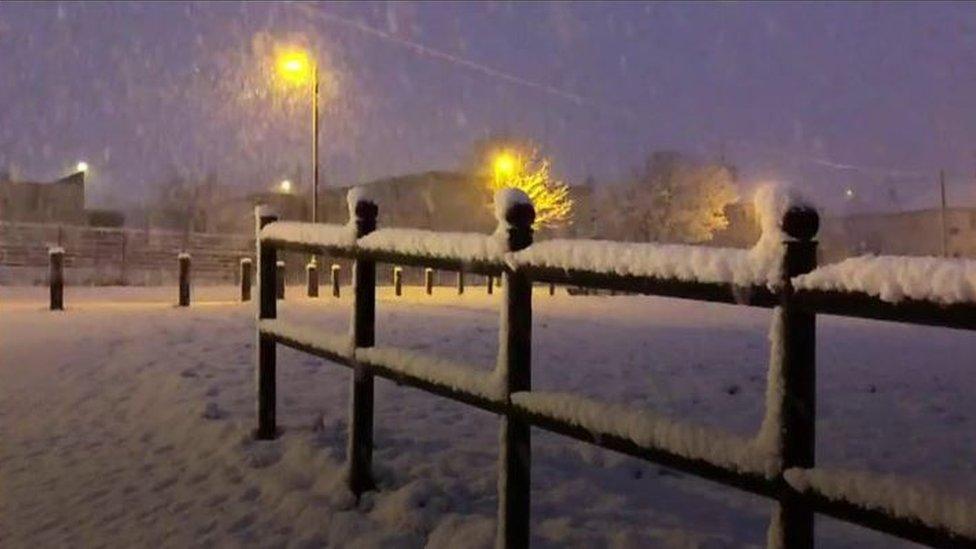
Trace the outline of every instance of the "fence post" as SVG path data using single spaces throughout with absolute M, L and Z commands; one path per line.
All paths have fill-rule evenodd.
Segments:
M 241 294 L 241 300 L 243 303 L 251 300 L 252 272 L 253 264 L 251 258 L 242 258 L 240 261 L 240 282 L 241 286 L 240 290 Z
M 433 268 L 425 268 L 424 274 L 425 278 L 425 290 L 427 295 L 432 295 L 433 285 Z
M 396 296 L 402 296 L 402 268 L 398 266 L 393 268 L 393 281 L 395 293 Z
M 190 304 L 190 278 L 191 258 L 190 254 L 184 251 L 178 254 L 179 286 L 178 305 L 181 307 L 188 307 Z
M 488 296 L 493 294 L 494 282 L 494 278 L 492 275 L 488 275 L 487 278 L 487 282 L 486 287 Z
M 50 310 L 64 310 L 63 301 L 64 271 L 64 249 L 59 246 L 49 248 L 49 276 L 50 298 Z
M 465 279 L 464 271 L 460 269 L 457 273 L 457 291 L 458 295 L 462 295 L 464 293 Z
M 258 423 L 256 435 L 258 439 L 269 440 L 275 438 L 276 432 L 276 343 L 272 338 L 260 334 L 258 327 L 258 350 L 256 379 L 257 385 L 257 409 Z M 256 254 L 258 262 L 258 316 L 260 320 L 276 318 L 276 306 L 278 270 L 277 251 L 272 245 L 262 243 L 260 236 L 261 228 L 277 220 L 277 216 L 260 206 L 255 208 L 256 224 Z
M 554 296 L 555 294 L 555 284 L 553 283 L 549 283 L 549 294 L 550 296 Z
M 799 309 L 793 298 L 792 277 L 812 271 L 816 266 L 817 242 L 814 238 L 819 228 L 818 214 L 814 209 L 806 207 L 792 207 L 785 213 L 781 225 L 789 239 L 784 242 L 785 252 L 779 292 L 781 329 L 778 344 L 781 351 L 773 358 L 781 361 L 778 367 L 781 373 L 782 389 L 779 404 L 781 431 L 778 447 L 782 470 L 794 467 L 811 468 L 815 464 L 816 344 L 816 315 Z M 790 491 L 779 501 L 770 526 L 769 546 L 806 549 L 814 546 L 814 512 Z
M 358 498 L 362 493 L 375 487 L 371 469 L 372 465 L 374 391 L 373 375 L 364 365 L 357 363 L 353 370 L 351 416 L 348 445 L 349 473 L 348 480 L 350 489 Z M 375 344 L 375 291 L 376 281 L 375 260 L 356 258 L 353 264 L 353 287 L 354 297 L 353 342 L 356 348 L 371 347 Z M 355 216 L 356 237 L 361 238 L 376 230 L 378 209 L 377 205 L 354 190 L 349 193 L 348 200 L 356 200 L 350 206 Z M 337 276 L 338 266 L 333 266 L 333 273 Z M 334 284 L 336 292 L 338 287 Z
M 285 261 L 281 260 L 276 260 L 276 274 L 275 278 L 276 282 L 276 299 L 285 299 L 285 286 L 286 270 Z
M 338 264 L 331 264 L 331 281 L 332 291 L 333 297 L 338 298 L 340 297 L 340 282 L 341 266 Z
M 317 267 L 317 262 L 314 255 L 306 266 L 307 290 L 307 297 L 319 297 L 319 281 Z
M 500 439 L 501 443 L 499 464 L 498 495 L 499 508 L 496 547 L 523 548 L 529 546 L 531 454 L 530 426 L 526 421 L 505 413 L 502 418 Z M 499 364 L 505 380 L 507 394 L 531 390 L 532 283 L 524 271 L 506 268 L 502 276 L 504 280 L 500 335 Z M 535 211 L 527 196 L 519 191 L 507 190 L 496 193 L 496 203 L 502 198 L 508 198 L 503 209 L 504 218 L 498 222 L 507 226 L 507 250 L 512 251 L 521 250 L 531 245 L 533 237 L 532 224 L 535 218 Z

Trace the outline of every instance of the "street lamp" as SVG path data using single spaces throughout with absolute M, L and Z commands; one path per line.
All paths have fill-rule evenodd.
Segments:
M 318 157 L 318 136 L 319 116 L 318 112 L 319 94 L 319 82 L 316 62 L 307 52 L 300 50 L 291 50 L 284 53 L 279 57 L 277 65 L 279 74 L 287 81 L 293 84 L 300 85 L 310 83 L 312 87 L 312 169 L 313 173 L 311 218 L 313 223 L 317 223 L 319 170 Z M 287 191 L 282 181 L 282 192 L 288 192 L 292 185 L 288 182 Z
M 79 161 L 76 166 L 76 171 L 78 172 L 85 173 L 88 171 L 89 167 L 88 163 L 84 161 Z
M 286 180 L 281 181 L 279 185 L 279 188 L 281 192 L 286 194 L 291 192 L 292 186 L 291 181 L 286 179 Z
M 503 151 L 496 154 L 493 160 L 492 165 L 493 170 L 496 181 L 500 181 L 512 177 L 516 172 L 518 161 L 514 154 L 509 151 Z

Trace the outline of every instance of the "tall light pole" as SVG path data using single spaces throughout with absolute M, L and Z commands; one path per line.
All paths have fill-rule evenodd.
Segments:
M 318 221 L 318 209 L 319 157 L 318 152 L 319 114 L 318 110 L 319 102 L 319 81 L 316 61 L 307 52 L 299 50 L 292 50 L 280 56 L 278 63 L 279 72 L 286 80 L 300 85 L 307 81 L 311 84 L 312 122 L 312 172 L 313 176 L 312 187 L 312 204 L 311 219 L 313 223 Z

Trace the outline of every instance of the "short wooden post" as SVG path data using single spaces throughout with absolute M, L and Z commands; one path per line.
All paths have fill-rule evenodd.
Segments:
M 393 268 L 393 282 L 395 294 L 397 296 L 402 296 L 402 268 L 398 266 Z
M 191 257 L 189 253 L 181 252 L 178 256 L 179 282 L 179 288 L 178 305 L 181 307 L 188 307 L 190 304 L 190 279 Z
M 50 310 L 64 310 L 63 292 L 64 282 L 64 249 L 59 246 L 49 248 L 49 279 L 50 301 Z
M 240 261 L 240 290 L 241 300 L 243 303 L 251 300 L 252 274 L 253 264 L 251 258 L 242 258 Z
M 432 295 L 433 285 L 433 274 L 434 272 L 432 268 L 425 268 L 424 274 L 425 276 L 425 291 L 427 295 Z
M 464 293 L 465 279 L 464 271 L 460 269 L 457 273 L 457 291 L 458 295 L 462 295 Z
M 317 266 L 317 262 L 314 257 L 313 257 L 306 266 L 307 296 L 310 297 L 319 297 L 319 282 Z
M 256 434 L 257 439 L 270 440 L 276 437 L 276 343 L 271 337 L 260 334 L 258 329 L 258 353 L 255 378 L 257 385 L 257 410 L 258 422 Z M 258 319 L 263 320 L 276 318 L 276 304 L 278 282 L 277 251 L 272 245 L 261 242 L 260 229 L 277 220 L 277 216 L 259 206 L 255 209 L 256 219 L 256 255 L 258 259 Z
M 338 298 L 340 297 L 340 282 L 341 266 L 338 264 L 331 264 L 331 279 L 332 293 L 333 297 Z
M 555 284 L 553 283 L 549 283 L 548 288 L 549 292 L 548 292 L 550 296 L 554 296 L 555 294 Z
M 819 227 L 818 214 L 813 208 L 793 207 L 786 212 L 782 221 L 782 227 L 787 236 L 780 291 L 779 321 L 781 325 L 778 344 L 781 350 L 775 358 L 781 361 L 779 365 L 769 365 L 781 371 L 782 391 L 778 406 L 780 413 L 780 428 L 779 452 L 782 470 L 794 467 L 811 468 L 815 462 L 816 376 L 816 319 L 814 314 L 797 308 L 793 298 L 792 278 L 816 269 L 817 243 L 814 239 Z M 769 546 L 806 549 L 814 546 L 814 514 L 811 508 L 789 492 L 779 501 L 770 526 Z
M 286 266 L 284 260 L 278 260 L 276 263 L 276 299 L 285 299 Z
M 524 548 L 529 546 L 531 459 L 530 425 L 516 416 L 507 414 L 502 417 L 499 471 L 498 518 L 496 547 Z M 532 282 L 525 272 L 506 268 L 504 272 L 503 299 L 500 332 L 499 366 L 506 381 L 507 394 L 531 390 L 532 290 Z M 517 191 L 507 190 L 509 200 L 504 209 L 504 218 L 498 221 L 506 227 L 508 238 L 507 246 L 510 251 L 519 251 L 531 245 L 533 237 L 532 224 L 535 218 L 534 208 L 526 195 Z M 502 191 L 495 195 L 497 201 L 506 191 Z M 513 194 L 519 200 L 511 200 Z
M 488 296 L 493 294 L 494 282 L 494 276 L 488 274 L 487 279 L 486 288 Z
M 375 488 L 372 471 L 374 387 L 373 375 L 364 365 L 357 363 L 354 368 L 352 387 L 351 417 L 347 450 L 349 463 L 348 479 L 350 490 L 358 497 L 364 492 Z M 354 297 L 353 342 L 356 348 L 371 347 L 375 345 L 375 293 L 376 279 L 375 262 L 370 259 L 357 258 L 353 265 L 353 287 Z M 354 190 L 349 192 L 349 200 L 357 200 L 349 207 L 355 214 L 356 237 L 361 238 L 376 230 L 378 209 L 374 202 L 361 196 Z

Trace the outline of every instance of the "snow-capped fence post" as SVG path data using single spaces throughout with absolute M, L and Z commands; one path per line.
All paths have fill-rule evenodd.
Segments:
M 424 275 L 425 291 L 427 295 L 432 295 L 433 285 L 433 274 L 434 272 L 432 268 L 425 268 Z
M 181 307 L 188 307 L 190 304 L 190 279 L 191 257 L 189 253 L 181 252 L 178 256 L 179 288 L 178 293 L 178 305 Z
M 529 547 L 531 450 L 530 427 L 527 421 L 506 413 L 502 418 L 498 494 L 499 507 L 496 546 L 506 548 Z M 512 393 L 531 390 L 532 282 L 527 273 L 518 269 L 506 268 L 502 275 L 504 279 L 500 335 L 499 363 L 505 384 L 506 400 Z M 507 251 L 519 251 L 531 245 L 533 238 L 532 224 L 535 219 L 535 211 L 528 197 L 520 191 L 505 189 L 496 194 L 496 213 L 501 229 L 507 237 L 506 247 Z
M 310 297 L 318 297 L 319 293 L 319 283 L 317 265 L 314 255 L 306 266 L 307 296 Z
M 402 267 L 396 266 L 393 270 L 393 282 L 395 294 L 397 296 L 402 296 Z
M 816 344 L 816 314 L 799 308 L 795 302 L 791 278 L 811 272 L 816 266 L 817 242 L 814 238 L 819 228 L 819 218 L 815 209 L 795 205 L 784 214 L 781 227 L 789 238 L 784 242 L 785 250 L 779 291 L 780 321 L 779 341 L 773 342 L 780 349 L 773 357 L 781 363 L 769 366 L 780 370 L 781 391 L 778 405 L 780 430 L 779 451 L 782 471 L 793 467 L 812 468 L 815 462 Z M 781 500 L 772 520 L 769 543 L 771 547 L 812 548 L 814 543 L 814 514 L 811 507 L 789 493 Z
M 494 277 L 490 275 L 487 276 L 486 287 L 487 292 L 488 296 L 493 294 L 494 281 Z
M 338 264 L 332 264 L 330 270 L 332 293 L 333 297 L 338 298 L 340 297 L 340 282 L 341 266 Z
M 285 261 L 279 259 L 276 263 L 276 299 L 285 299 L 285 286 L 286 270 Z
M 350 489 L 358 498 L 360 494 L 375 487 L 371 469 L 372 464 L 374 390 L 373 375 L 364 364 L 357 363 L 354 367 L 350 425 L 348 447 L 349 472 L 348 479 Z M 376 265 L 373 259 L 357 257 L 353 264 L 353 286 L 354 298 L 353 343 L 356 348 L 373 347 L 375 343 L 375 307 Z M 350 206 L 355 216 L 356 237 L 361 238 L 376 230 L 378 209 L 374 201 L 362 196 L 355 189 L 349 193 Z M 334 267 L 333 272 L 337 281 L 338 272 Z
M 257 409 L 258 423 L 256 435 L 258 439 L 270 440 L 274 438 L 276 433 L 276 341 L 270 336 L 258 332 L 258 351 L 256 379 L 257 383 Z M 271 245 L 261 243 L 260 232 L 263 227 L 277 220 L 277 216 L 266 211 L 260 206 L 256 206 L 256 233 L 258 269 L 258 316 L 260 320 L 277 318 L 276 309 L 278 271 L 277 250 Z
M 251 258 L 242 258 L 240 261 L 240 283 L 241 301 L 244 302 L 251 301 L 252 272 L 253 264 Z
M 50 310 L 64 310 L 63 302 L 64 269 L 64 249 L 59 246 L 49 248 L 49 278 L 50 300 Z
M 465 279 L 464 270 L 458 270 L 457 275 L 457 291 L 458 295 L 462 295 L 464 293 Z

